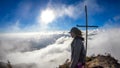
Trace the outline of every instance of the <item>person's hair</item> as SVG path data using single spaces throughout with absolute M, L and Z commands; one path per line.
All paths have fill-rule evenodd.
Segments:
M 82 37 L 82 31 L 77 28 L 78 27 L 73 27 L 70 32 L 72 32 L 77 36 Z

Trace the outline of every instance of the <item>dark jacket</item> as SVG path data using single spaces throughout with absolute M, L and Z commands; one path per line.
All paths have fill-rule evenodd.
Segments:
M 71 63 L 70 68 L 76 68 L 77 64 L 80 63 L 85 63 L 85 55 L 86 51 L 85 50 L 83 40 L 85 40 L 81 37 L 75 37 L 72 43 L 71 44 L 71 53 L 72 51 L 71 56 Z

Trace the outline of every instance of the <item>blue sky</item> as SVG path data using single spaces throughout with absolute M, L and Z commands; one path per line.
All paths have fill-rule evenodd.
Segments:
M 89 25 L 97 25 L 100 27 L 102 27 L 107 24 L 113 25 L 118 24 L 116 25 L 120 25 L 120 4 L 119 6 L 120 1 L 118 0 L 0 0 L 0 32 L 38 32 L 46 30 L 52 30 L 50 31 L 59 30 L 68 30 L 72 27 L 78 25 L 76 24 L 83 25 L 85 24 L 85 18 L 84 5 L 86 4 L 88 8 L 88 19 Z M 47 20 L 49 21 L 46 21 Z

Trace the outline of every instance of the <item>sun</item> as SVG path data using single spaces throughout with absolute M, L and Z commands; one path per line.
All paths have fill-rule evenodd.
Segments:
M 50 23 L 55 19 L 55 15 L 54 11 L 50 9 L 45 9 L 47 10 L 42 11 L 40 17 L 41 23 L 45 24 L 49 24 Z

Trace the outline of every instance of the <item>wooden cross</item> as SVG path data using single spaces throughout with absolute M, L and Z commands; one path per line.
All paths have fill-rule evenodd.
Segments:
M 87 54 L 87 48 L 88 36 L 88 27 L 93 27 L 97 28 L 99 26 L 90 26 L 88 25 L 88 21 L 87 10 L 87 6 L 85 4 L 85 8 L 86 20 L 86 25 L 75 25 L 78 27 L 85 27 L 86 29 L 86 56 Z

